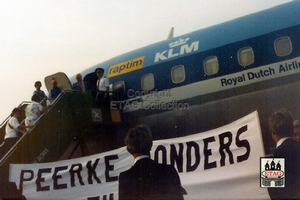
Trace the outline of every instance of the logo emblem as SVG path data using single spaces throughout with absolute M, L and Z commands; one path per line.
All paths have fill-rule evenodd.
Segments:
M 114 77 L 120 75 L 134 71 L 142 68 L 144 64 L 144 62 L 145 56 L 140 56 L 142 57 L 134 58 L 135 59 L 125 61 L 114 65 L 110 66 L 108 73 L 108 78 Z
M 261 172 L 261 187 L 284 187 L 285 185 L 285 173 L 284 169 L 285 165 L 285 161 L 284 158 L 261 158 L 261 164 L 260 168 Z
M 180 56 L 190 53 L 198 51 L 199 47 L 199 41 L 196 41 L 188 43 L 186 42 L 190 40 L 190 38 L 184 38 L 186 39 L 181 38 L 173 42 L 169 43 L 169 49 L 165 50 L 161 52 L 157 52 L 155 56 L 154 62 L 165 61 L 165 60 Z

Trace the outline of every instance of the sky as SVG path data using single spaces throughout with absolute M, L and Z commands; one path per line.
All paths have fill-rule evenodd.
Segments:
M 0 66 L 1 70 L 0 79 L 1 108 L 0 115 L 0 123 L 7 118 L 13 108 L 18 106 L 21 102 L 30 100 L 34 90 L 34 82 L 39 80 L 43 83 L 42 90 L 47 92 L 43 82 L 46 76 L 59 72 L 63 72 L 70 77 L 90 67 L 119 55 L 166 39 L 172 27 L 174 27 L 174 37 L 207 27 L 288 2 L 289 0 L 159 0 L 128 0 L 124 1 L 112 0 L 0 0 Z

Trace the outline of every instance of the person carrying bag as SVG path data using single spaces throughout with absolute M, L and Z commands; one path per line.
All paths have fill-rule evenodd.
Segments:
M 4 141 L 0 146 L 0 159 L 7 153 L 20 138 L 23 134 L 23 132 L 21 132 L 27 129 L 25 128 L 30 128 L 33 126 L 25 126 L 20 124 L 18 120 L 20 117 L 21 110 L 18 108 L 14 108 L 11 114 L 11 118 L 8 121 L 5 130 L 6 135 L 5 133 Z

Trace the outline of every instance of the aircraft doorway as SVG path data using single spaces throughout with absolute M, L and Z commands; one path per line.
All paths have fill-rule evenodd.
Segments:
M 85 87 L 86 91 L 90 91 L 92 96 L 92 99 L 95 99 L 97 91 L 96 85 L 98 78 L 95 72 L 93 72 L 88 74 L 83 78 L 84 84 L 85 82 Z
M 71 90 L 72 88 L 71 83 L 69 79 L 66 74 L 62 72 L 58 72 L 58 73 L 53 74 L 46 77 L 44 79 L 45 86 L 48 92 L 52 89 L 52 80 L 56 80 L 58 83 L 58 87 L 59 87 L 63 90 Z

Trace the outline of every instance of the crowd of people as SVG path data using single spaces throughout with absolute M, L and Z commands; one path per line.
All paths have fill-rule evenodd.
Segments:
M 176 170 L 173 166 L 158 163 L 150 158 L 150 152 L 152 145 L 152 137 L 150 128 L 145 125 L 140 125 L 129 130 L 125 139 L 125 144 L 129 153 L 134 157 L 134 165 L 127 171 L 120 173 L 119 180 L 119 199 L 183 199 L 184 189 L 181 185 L 180 179 Z M 277 145 L 272 155 L 275 158 L 285 158 L 285 188 L 267 188 L 271 199 L 300 199 L 300 120 L 293 120 L 291 115 L 287 110 L 278 111 L 271 115 L 268 122 L 269 128 L 272 138 Z M 36 81 L 34 85 L 36 89 L 33 93 L 30 104 L 25 108 L 25 125 L 19 123 L 21 110 L 18 108 L 14 108 L 8 121 L 5 130 L 4 142 L 0 146 L 0 159 L 16 143 L 23 133 L 33 127 L 41 115 L 47 110 L 51 108 L 51 104 L 46 106 L 43 101 L 48 100 L 53 101 L 63 91 L 58 85 L 57 80 L 53 79 L 51 83 L 52 87 L 49 92 L 48 97 L 41 89 L 42 85 L 40 81 Z M 98 67 L 95 71 L 98 78 L 96 85 L 97 91 L 94 101 L 95 105 L 107 105 L 109 102 L 109 79 L 104 76 L 104 69 Z M 77 74 L 76 77 L 77 82 L 72 85 L 72 89 L 82 92 L 86 92 L 86 84 L 83 80 L 81 74 Z
M 40 81 L 36 81 L 34 85 L 36 89 L 33 93 L 32 97 L 31 98 L 31 103 L 26 106 L 25 111 L 25 115 L 24 126 L 22 122 L 20 124 L 21 116 L 21 109 L 19 108 L 14 108 L 11 113 L 10 118 L 6 124 L 4 140 L 2 144 L 0 146 L 1 151 L 0 152 L 0 158 L 2 158 L 11 148 L 21 137 L 21 136 L 34 126 L 34 125 L 38 119 L 47 109 L 51 108 L 51 105 L 44 106 L 40 103 L 44 100 L 48 99 L 48 98 L 45 93 L 41 89 L 42 85 Z
M 0 146 L 0 158 L 2 158 L 9 149 L 19 140 L 21 136 L 34 126 L 37 121 L 44 112 L 48 110 L 52 107 L 52 103 L 61 93 L 63 89 L 58 86 L 58 82 L 54 77 L 51 82 L 52 87 L 49 91 L 48 97 L 42 89 L 41 91 L 42 84 L 40 81 L 36 81 L 34 85 L 35 89 L 31 98 L 31 103 L 26 106 L 25 111 L 25 117 L 24 124 L 19 122 L 21 114 L 21 108 L 14 108 L 7 123 L 5 131 L 4 142 Z M 104 76 L 104 68 L 98 68 L 94 71 L 98 78 L 98 80 L 95 86 L 97 92 L 95 96 L 94 103 L 96 105 L 109 105 L 109 79 Z M 81 74 L 77 74 L 76 77 L 77 82 L 72 85 L 72 89 L 77 91 L 84 92 L 86 91 L 86 83 L 82 79 Z M 51 102 L 47 106 L 47 100 Z
M 59 87 L 58 81 L 54 77 L 51 82 L 52 86 L 47 96 L 43 90 L 41 90 L 42 84 L 40 81 L 36 81 L 34 85 L 35 89 L 31 98 L 31 103 L 28 104 L 25 109 L 25 118 L 22 122 L 23 111 L 19 107 L 12 110 L 10 117 L 6 124 L 5 129 L 4 141 L 0 145 L 0 158 L 1 160 L 26 132 L 32 128 L 41 116 L 41 115 L 52 107 L 52 104 L 58 96 L 62 93 L 63 89 Z M 104 76 L 104 69 L 100 68 L 96 68 L 95 73 L 99 79 L 94 87 L 97 92 L 94 99 L 94 105 L 100 106 L 105 105 L 106 107 L 109 103 L 109 79 Z M 14 190 L 14 194 L 12 195 L 4 188 L 1 189 L 0 194 L 6 196 L 4 195 L 12 196 L 14 199 L 17 195 L 21 199 L 25 199 L 25 198 L 20 191 L 16 189 L 15 184 L 10 182 L 2 182 L 1 185 L 5 184 L 6 185 Z M 77 74 L 76 77 L 77 82 L 72 85 L 72 90 L 82 92 L 86 92 L 86 83 L 82 79 L 81 74 Z

